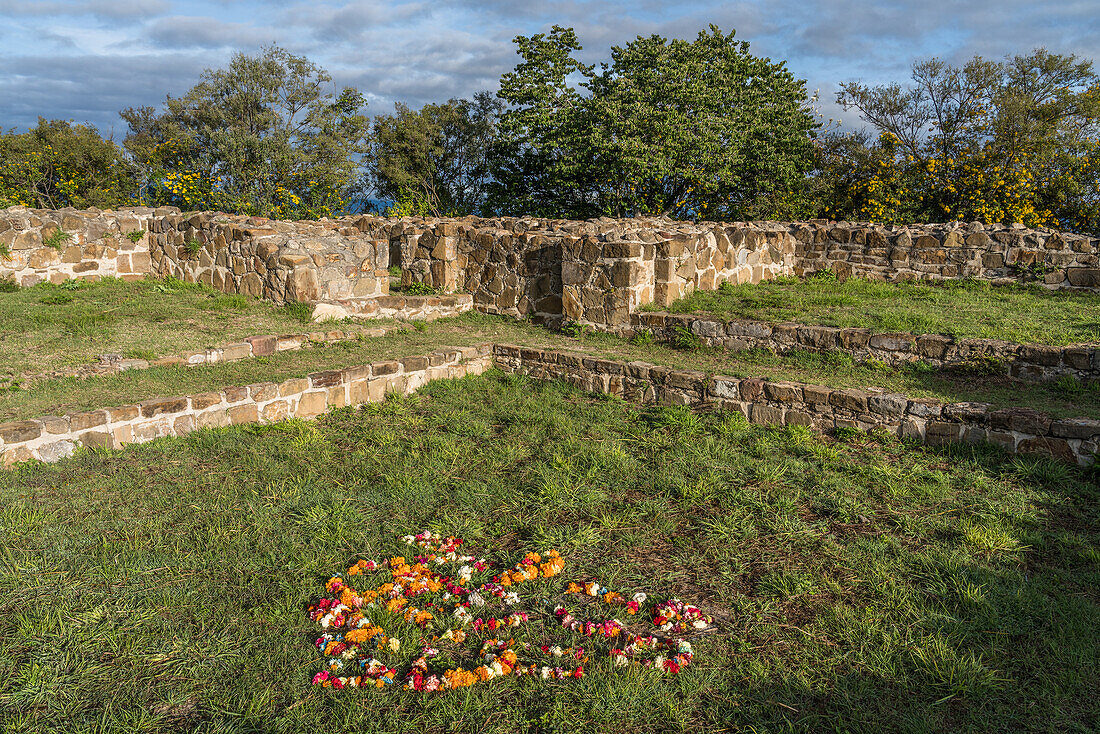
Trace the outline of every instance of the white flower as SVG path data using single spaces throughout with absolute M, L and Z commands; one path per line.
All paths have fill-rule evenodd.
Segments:
M 705 629 L 708 625 L 706 621 L 707 620 L 699 619 L 693 622 L 694 629 Z
M 485 605 L 485 600 L 478 592 L 474 592 L 469 595 L 468 600 L 472 605 L 480 607 Z
M 638 603 L 639 605 L 644 604 L 648 596 L 643 592 L 639 592 L 633 595 L 632 600 Z
M 680 640 L 678 644 L 678 652 L 682 654 L 692 654 L 692 648 L 689 642 L 684 640 Z
M 401 644 L 400 640 L 394 637 L 389 639 L 388 645 L 391 651 L 395 652 L 399 651 Z
M 551 647 L 549 651 L 552 656 L 556 657 L 560 657 L 563 652 L 560 646 L 554 645 L 556 646 Z
M 356 648 L 349 648 L 342 653 L 341 657 L 346 660 L 349 660 L 356 656 Z
M 551 668 L 545 666 L 541 668 L 541 678 L 546 679 L 550 678 L 551 672 Z
M 464 624 L 469 622 L 473 619 L 471 613 L 464 607 L 458 607 L 453 611 L 453 616 L 459 620 Z
M 613 657 L 613 662 L 615 667 L 624 667 L 628 665 L 630 661 L 628 657 L 622 654 L 615 654 Z
M 514 591 L 511 591 L 504 594 L 503 598 L 504 602 L 508 605 L 514 605 L 520 601 L 518 593 Z
M 654 667 L 659 670 L 662 670 L 664 665 L 665 659 L 663 655 L 658 655 L 654 661 Z
M 493 661 L 489 668 L 495 676 L 503 676 L 504 672 L 503 667 L 499 659 Z
M 463 583 L 469 582 L 472 576 L 473 568 L 467 565 L 464 565 L 459 568 L 458 575 L 459 580 Z

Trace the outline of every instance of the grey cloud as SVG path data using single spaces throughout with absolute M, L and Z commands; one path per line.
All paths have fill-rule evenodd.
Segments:
M 241 23 L 226 23 L 213 18 L 203 17 L 171 16 L 158 19 L 148 25 L 146 31 L 148 38 L 158 46 L 170 48 L 202 48 L 206 49 L 229 48 L 237 50 L 245 50 L 269 43 L 277 42 L 287 32 L 278 29 L 253 26 Z
M 185 93 L 198 79 L 203 63 L 188 54 L 163 54 L 157 55 L 122 57 L 84 56 L 77 57 L 27 56 L 12 60 L 5 75 L 0 78 L 0 98 L 7 101 L 3 126 L 31 127 L 39 116 L 92 123 L 104 133 L 124 130 L 125 126 L 118 116 L 119 110 L 132 106 L 160 105 L 168 94 L 177 95 Z M 203 59 L 209 63 L 219 63 L 220 59 Z
M 74 1 L 54 0 L 0 0 L 0 12 L 12 15 L 35 16 L 68 15 L 90 15 L 110 19 L 127 19 L 144 17 L 158 14 L 168 11 L 172 5 L 166 0 L 78 0 Z

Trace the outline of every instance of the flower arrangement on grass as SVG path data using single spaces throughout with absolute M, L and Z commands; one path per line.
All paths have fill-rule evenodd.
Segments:
M 409 557 L 396 555 L 384 561 L 360 560 L 325 584 L 327 595 L 308 607 L 310 618 L 322 628 L 316 643 L 324 664 L 312 683 L 337 689 L 398 686 L 415 691 L 446 691 L 510 676 L 526 676 L 547 680 L 580 679 L 586 675 L 586 667 L 606 660 L 608 669 L 635 666 L 674 675 L 692 662 L 693 652 L 689 641 L 667 633 L 693 634 L 712 628 L 713 620 L 698 608 L 674 598 L 651 604 L 649 595 L 640 592 L 628 597 L 593 582 L 569 582 L 562 588 L 555 579 L 564 571 L 564 560 L 556 551 L 530 552 L 511 568 L 496 572 L 490 561 L 461 553 L 462 539 L 424 532 L 402 538 L 416 550 Z M 576 605 L 552 604 L 552 597 L 566 600 L 576 596 Z M 614 616 L 621 613 L 630 622 L 624 623 Z

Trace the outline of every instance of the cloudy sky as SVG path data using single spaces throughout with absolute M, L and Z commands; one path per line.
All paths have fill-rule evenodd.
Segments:
M 752 52 L 783 60 L 821 96 L 824 117 L 843 116 L 832 102 L 838 81 L 880 82 L 904 79 L 913 60 L 930 56 L 959 60 L 978 54 L 993 58 L 1044 46 L 1059 53 L 1075 53 L 1100 61 L 1100 0 L 1001 0 L 981 2 L 938 0 L 885 0 L 863 3 L 852 0 L 688 0 L 678 3 L 662 0 L 407 1 L 355 0 L 0 0 L 0 127 L 25 129 L 42 116 L 90 123 L 119 140 L 126 130 L 116 113 L 127 106 L 161 105 L 166 95 L 181 96 L 196 82 L 203 68 L 222 66 L 235 51 L 251 52 L 273 42 L 320 63 L 332 73 L 338 86 L 353 85 L 368 95 L 370 113 L 389 112 L 395 100 L 417 105 L 495 88 L 500 74 L 516 64 L 512 37 L 545 31 L 555 23 L 576 28 L 589 63 L 607 59 L 609 48 L 641 35 L 692 38 L 711 22 L 751 42 Z

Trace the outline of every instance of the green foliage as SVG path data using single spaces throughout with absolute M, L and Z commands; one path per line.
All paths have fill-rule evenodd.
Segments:
M 951 366 L 951 371 L 958 374 L 979 377 L 987 377 L 1004 375 L 1008 374 L 1008 365 L 1002 360 L 991 355 L 981 355 L 973 356 L 961 362 Z
M 145 230 L 138 229 L 125 234 L 126 238 L 131 242 L 136 244 L 138 242 L 143 238 L 145 234 Z
M 43 235 L 43 245 L 60 251 L 65 243 L 71 240 L 72 235 L 59 228 L 53 228 L 48 235 Z
M 1039 49 L 1026 56 L 1015 56 L 1000 62 L 975 57 L 959 68 L 934 58 L 914 65 L 911 85 L 892 84 L 871 86 L 855 83 L 842 84 L 837 101 L 846 108 L 858 110 L 878 139 L 864 132 L 848 135 L 832 134 L 823 138 L 819 191 L 829 216 L 883 222 L 969 220 L 1012 222 L 1084 232 L 1100 233 L 1100 79 L 1091 62 Z
M 452 99 L 442 104 L 429 104 L 416 111 L 401 103 L 396 104 L 395 115 L 379 115 L 374 121 L 371 150 L 367 160 L 367 180 L 371 189 L 378 197 L 397 201 L 389 216 L 423 215 L 442 216 L 460 216 L 479 213 L 484 209 L 488 177 L 487 154 L 503 104 L 487 92 L 480 92 L 472 100 Z
M 581 340 L 592 331 L 589 325 L 571 321 L 567 321 L 561 325 L 560 331 L 563 335 Z
M 115 143 L 101 137 L 94 127 L 73 124 L 65 121 L 39 119 L 37 126 L 26 133 L 0 133 L 0 207 L 19 205 L 37 208 L 58 209 L 71 206 L 77 208 L 99 207 L 106 208 L 136 203 L 138 181 L 135 169 Z
M 832 270 L 827 268 L 825 269 L 816 271 L 807 276 L 807 280 L 814 282 L 838 282 L 838 275 Z
M 434 295 L 438 293 L 438 290 L 430 284 L 423 282 L 414 282 L 402 288 L 407 295 L 424 296 Z
M 203 248 L 203 243 L 195 239 L 187 239 L 183 245 L 184 251 L 191 257 L 196 257 Z
M 48 305 L 62 305 L 71 303 L 74 299 L 74 296 L 69 293 L 61 292 L 52 292 L 43 297 L 39 302 Z
M 20 287 L 13 277 L 6 277 L 4 278 L 0 278 L 0 293 L 13 293 L 19 291 Z
M 834 430 L 834 434 L 838 440 L 849 442 L 863 438 L 865 435 L 862 431 L 857 428 L 846 426 L 837 426 Z
M 11 252 L 10 247 L 6 244 L 0 242 L 0 258 L 7 260 L 11 260 Z
M 645 347 L 654 345 L 656 342 L 654 335 L 651 331 L 644 329 L 634 334 L 630 341 L 634 346 Z
M 308 324 L 312 322 L 312 316 L 314 309 L 314 305 L 304 302 L 292 301 L 283 305 L 280 310 L 287 315 L 298 320 L 304 324 Z
M 1008 265 L 1008 270 L 1011 275 L 1022 282 L 1027 283 L 1041 282 L 1047 274 L 1054 272 L 1055 267 L 1046 263 L 1038 262 L 1031 263 L 1017 262 Z
M 672 329 L 672 334 L 670 340 L 670 344 L 673 348 L 684 351 L 696 351 L 701 345 L 699 337 L 690 329 L 676 323 Z
M 326 90 L 331 75 L 310 61 L 273 45 L 252 57 L 238 52 L 224 69 L 204 71 L 200 82 L 182 98 L 168 98 L 162 113 L 148 107 L 124 110 L 121 114 L 131 128 L 124 144 L 145 171 L 144 191 L 151 204 L 174 204 L 184 209 L 214 209 L 286 219 L 313 218 L 337 214 L 343 210 L 357 174 L 359 157 L 365 153 L 369 126 L 362 94 L 348 87 L 335 96 Z
M 599 74 L 573 57 L 581 48 L 573 29 L 554 26 L 550 33 L 515 38 L 522 63 L 502 77 L 499 95 L 510 106 L 501 118 L 499 139 L 493 147 L 493 204 L 504 211 L 552 216 L 657 215 L 719 219 L 793 216 L 801 212 L 804 178 L 814 163 L 811 136 L 816 128 L 803 82 L 794 78 L 784 66 L 749 54 L 748 45 L 712 26 L 693 42 L 650 36 L 611 49 L 611 60 Z

